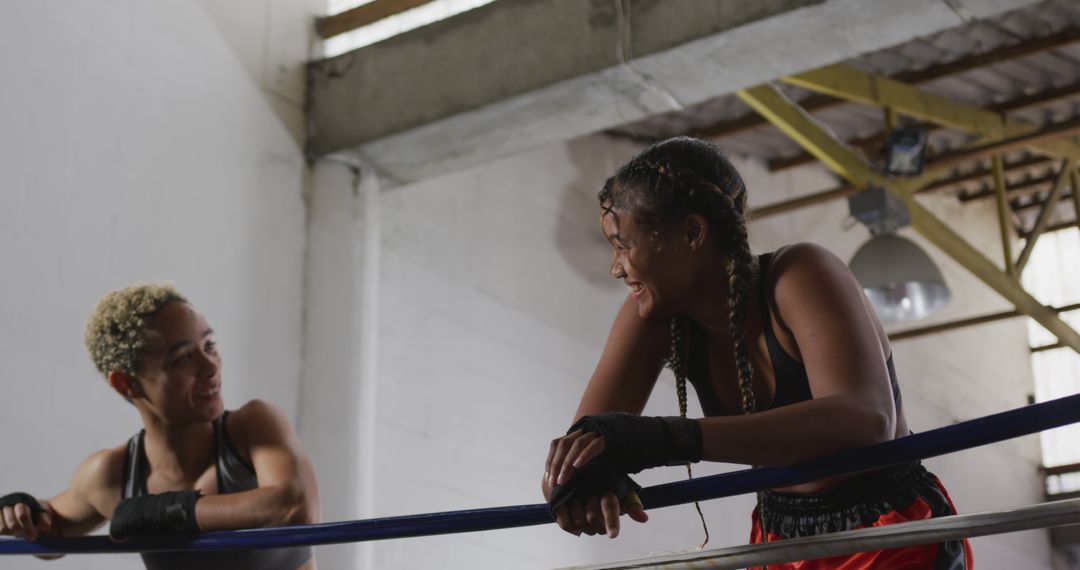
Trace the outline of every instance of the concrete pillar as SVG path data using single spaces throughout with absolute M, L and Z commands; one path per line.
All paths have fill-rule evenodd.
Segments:
M 323 521 L 353 520 L 372 516 L 371 458 L 374 452 L 375 338 L 378 271 L 378 181 L 358 165 L 338 157 L 321 159 L 315 166 L 312 186 L 308 196 L 308 238 L 305 273 L 305 335 L 298 429 L 316 467 L 320 483 Z M 319 565 L 330 568 L 370 568 L 371 545 L 363 543 L 318 548 Z

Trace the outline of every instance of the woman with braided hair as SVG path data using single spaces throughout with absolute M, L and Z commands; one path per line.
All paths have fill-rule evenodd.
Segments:
M 653 145 L 618 170 L 599 193 L 602 229 L 615 251 L 610 274 L 630 287 L 568 433 L 554 440 L 548 454 L 542 487 L 556 521 L 567 532 L 617 536 L 621 511 L 640 523 L 647 520 L 628 475 L 649 467 L 706 460 L 774 467 L 909 435 L 886 332 L 846 264 L 822 247 L 799 243 L 756 257 L 749 250 L 745 218 L 746 188 L 736 169 L 713 144 L 682 136 Z M 947 515 L 956 512 L 942 484 L 917 462 L 854 475 L 846 475 L 760 493 L 752 518 L 751 541 L 755 543 Z M 957 541 L 934 545 L 878 551 L 770 567 L 808 570 L 822 568 L 972 568 L 969 544 Z M 639 416 L 663 366 L 673 369 L 682 417 L 658 418 Z M 705 416 L 699 420 L 686 418 L 686 382 L 693 384 Z

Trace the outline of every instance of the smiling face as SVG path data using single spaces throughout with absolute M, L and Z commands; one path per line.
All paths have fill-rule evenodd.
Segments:
M 132 382 L 130 398 L 140 410 L 166 423 L 182 424 L 212 421 L 223 413 L 224 405 L 220 395 L 222 362 L 215 343 L 214 334 L 201 313 L 185 302 L 176 301 L 165 305 L 153 319 L 145 331 L 146 347 L 141 354 L 139 365 Z
M 613 277 L 622 281 L 629 287 L 631 297 L 637 302 L 639 315 L 644 318 L 670 316 L 684 311 L 691 298 L 698 260 L 690 240 L 685 239 L 684 227 L 693 222 L 689 220 L 668 231 L 650 231 L 634 220 L 632 216 L 620 210 L 601 209 L 601 229 L 614 250 L 614 258 L 610 270 Z

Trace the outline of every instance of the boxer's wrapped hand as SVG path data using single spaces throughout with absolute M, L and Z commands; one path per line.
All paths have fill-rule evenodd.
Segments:
M 624 473 L 635 473 L 650 467 L 698 462 L 702 456 L 702 437 L 700 425 L 696 420 L 678 417 L 654 417 L 623 413 L 605 413 L 583 417 L 570 428 L 568 435 L 555 441 L 549 457 L 548 472 L 554 479 L 551 484 L 565 484 L 574 469 L 579 469 L 595 458 L 603 459 Z
M 114 511 L 110 526 L 110 536 L 115 540 L 121 540 L 139 535 L 181 534 L 192 534 L 200 531 L 195 516 L 195 505 L 200 496 L 199 491 L 179 491 L 128 498 L 121 501 Z
M 35 541 L 41 534 L 52 531 L 52 522 L 51 515 L 33 496 L 26 493 L 16 492 L 0 497 L 0 535 L 8 535 Z

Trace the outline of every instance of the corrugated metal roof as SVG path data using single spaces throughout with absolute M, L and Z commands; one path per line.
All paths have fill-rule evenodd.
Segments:
M 1080 119 L 1080 2 L 1073 0 L 1048 0 L 992 19 L 977 21 L 855 58 L 845 62 L 864 71 L 906 78 L 915 77 L 920 88 L 935 94 L 984 107 L 1006 104 L 1008 115 L 1042 125 Z M 707 131 L 753 115 L 753 111 L 732 95 L 722 95 L 680 111 L 655 116 L 611 130 L 613 134 L 641 140 L 658 140 L 672 136 Z M 803 154 L 799 146 L 773 127 L 764 124 L 712 138 L 731 154 L 754 156 L 768 162 Z M 813 116 L 837 136 L 847 141 L 874 136 L 884 129 L 884 115 L 881 109 L 841 102 L 813 112 Z M 1020 228 L 1030 228 L 1039 208 L 1024 207 L 1024 203 L 1043 201 L 1050 184 L 1042 184 L 1017 193 L 1013 204 Z M 932 153 L 944 151 L 969 143 L 974 138 L 967 133 L 946 129 L 933 129 L 928 136 Z M 1035 166 L 1011 170 L 1007 177 L 1014 186 L 1049 176 L 1056 168 L 1056 161 L 1045 161 Z M 952 191 L 959 196 L 986 191 L 990 182 L 984 178 L 955 186 Z M 802 103 L 816 95 L 782 83 L 778 86 L 789 98 Z M 1014 57 L 974 67 L 967 65 L 991 53 L 1005 51 Z M 1065 93 L 1053 99 L 1022 105 L 1024 97 L 1038 97 L 1056 90 Z M 1064 199 L 1054 218 L 1070 218 L 1071 199 Z M 990 168 L 988 159 L 957 169 L 957 173 Z M 1008 153 L 1006 161 L 1020 161 L 1029 157 L 1024 152 Z M 942 69 L 952 73 L 927 80 L 926 75 L 939 75 Z

